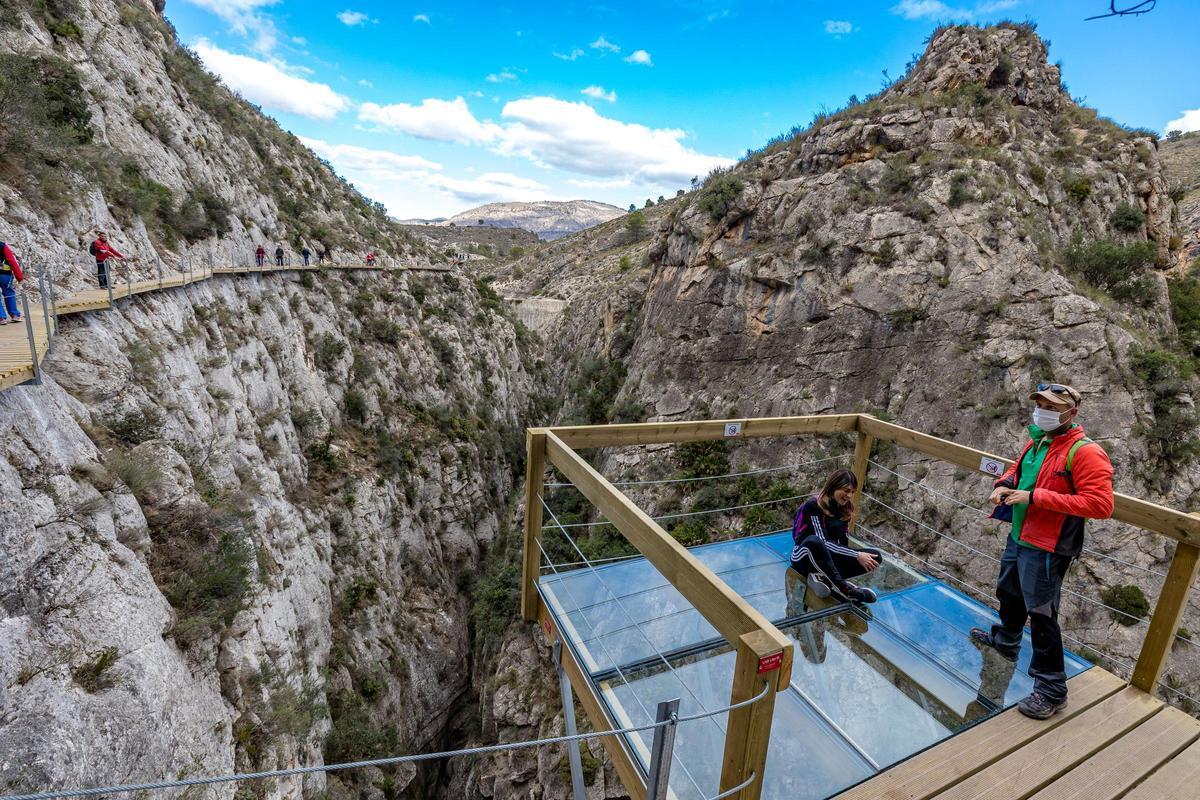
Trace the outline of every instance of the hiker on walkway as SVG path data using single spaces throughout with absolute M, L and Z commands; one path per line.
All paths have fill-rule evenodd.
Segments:
M 817 597 L 823 598 L 835 593 L 844 599 L 862 603 L 876 602 L 877 596 L 873 590 L 853 584 L 847 579 L 873 572 L 883 561 L 882 553 L 875 549 L 857 549 L 849 546 L 848 527 L 854 516 L 853 495 L 857 487 L 857 480 L 852 472 L 841 468 L 831 474 L 820 492 L 806 501 L 796 513 L 792 531 L 794 546 L 791 555 L 791 568 L 806 577 L 809 587 Z
M 109 244 L 106 232 L 98 231 L 96 239 L 89 246 L 89 253 L 95 258 L 99 288 L 103 289 L 109 287 L 109 275 L 107 262 L 111 259 L 125 260 L 126 257 L 117 251 Z
M 303 266 L 309 266 L 310 258 L 311 253 L 307 247 L 303 247 L 301 251 L 301 255 L 303 259 Z
M 369 267 L 375 265 L 376 257 L 374 252 L 369 252 L 366 257 L 366 265 Z
M 277 245 L 275 252 L 275 265 L 282 267 L 284 264 L 284 250 L 281 245 Z
M 0 304 L 0 325 L 7 325 L 10 320 L 15 323 L 23 320 L 17 305 L 14 283 L 24 281 L 23 272 L 15 255 L 9 246 L 5 242 L 0 242 L 0 296 L 2 300 Z
M 326 255 L 325 251 L 321 249 L 318 249 L 317 254 L 317 264 L 323 266 L 325 261 Z
M 264 266 L 266 254 L 266 250 L 262 244 L 259 244 L 255 251 L 255 258 L 256 266 L 260 268 Z
M 1083 428 L 1075 422 L 1082 396 L 1070 386 L 1040 382 L 1028 399 L 1034 402 L 1029 440 L 1016 463 L 996 481 L 990 500 L 996 507 L 993 518 L 1012 521 L 996 582 L 1001 621 L 989 631 L 973 627 L 969 635 L 976 644 L 991 647 L 1011 661 L 1017 659 L 1027 618 L 1030 624 L 1033 651 L 1028 673 L 1033 680 L 1033 691 L 1017 705 L 1023 715 L 1045 720 L 1066 705 L 1067 691 L 1061 630 L 1057 621 L 1062 581 L 1072 561 L 1082 550 L 1085 519 L 1110 518 L 1114 505 L 1111 462 L 1103 448 L 1087 439 Z

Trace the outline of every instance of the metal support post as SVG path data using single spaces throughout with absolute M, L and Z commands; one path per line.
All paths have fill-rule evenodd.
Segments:
M 113 276 L 110 264 L 111 259 L 107 259 L 102 263 L 105 279 L 105 283 L 107 290 L 110 309 L 115 307 L 114 297 L 112 288 L 113 282 Z
M 132 298 L 132 289 L 131 272 L 130 268 L 128 264 L 123 264 L 126 274 L 127 294 L 127 298 Z
M 43 270 L 39 274 L 39 292 L 43 313 L 43 320 L 47 335 L 47 354 L 51 353 L 53 349 L 53 331 L 51 326 L 51 322 L 47 295 L 48 294 L 46 277 Z
M 39 385 L 42 383 L 41 374 L 33 326 L 29 311 L 28 294 L 23 288 L 21 292 L 23 311 L 31 353 L 34 377 L 30 382 L 35 385 Z
M 560 690 L 563 704 L 566 735 L 573 736 L 577 734 L 573 694 L 569 679 L 561 664 L 562 641 L 556 639 L 553 645 L 553 657 L 560 684 Z M 585 800 L 585 786 L 578 741 L 566 742 L 571 775 L 574 800 Z
M 161 290 L 163 287 L 163 277 L 161 259 L 159 255 L 156 250 L 155 254 L 156 262 L 156 268 L 158 277 L 159 289 Z
M 669 789 L 669 776 L 677 727 L 677 718 L 680 698 L 658 703 L 656 718 L 657 723 L 670 722 L 654 729 L 648 776 L 646 800 L 667 800 Z
M 50 289 L 51 313 L 52 313 L 54 334 L 58 336 L 57 304 L 56 306 L 56 289 L 53 281 L 53 277 L 51 277 L 49 289 Z

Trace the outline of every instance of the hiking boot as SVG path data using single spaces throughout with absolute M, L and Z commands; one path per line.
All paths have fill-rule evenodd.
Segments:
M 807 579 L 808 588 L 812 591 L 815 596 L 822 599 L 828 598 L 832 591 L 830 584 L 826 581 L 824 577 L 818 573 L 814 572 L 808 574 Z
M 1016 662 L 1019 653 L 997 647 L 995 642 L 990 632 L 980 628 L 971 628 L 969 632 L 969 638 L 972 643 L 980 647 L 988 647 L 1005 659 L 1011 662 Z
M 0 325 L 5 325 L 9 324 L 9 320 L 6 318 L 0 318 Z
M 1039 692 L 1033 692 L 1018 703 L 1018 709 L 1024 715 L 1031 718 L 1041 720 L 1047 719 L 1067 705 L 1066 699 L 1059 701 L 1054 701 Z
M 861 603 L 873 603 L 877 601 L 877 595 L 871 588 L 859 587 L 848 581 L 844 581 L 840 592 L 850 601 Z

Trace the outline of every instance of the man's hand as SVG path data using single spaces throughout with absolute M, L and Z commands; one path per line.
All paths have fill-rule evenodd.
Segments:
M 989 501 L 994 505 L 998 505 L 1002 503 L 1007 495 L 1012 490 L 1002 486 L 994 489 L 989 498 Z
M 1021 490 L 1010 490 L 1004 498 L 1004 503 L 1009 506 L 1018 505 L 1028 505 L 1030 500 L 1030 492 Z
M 857 560 L 866 572 L 871 572 L 878 568 L 879 562 L 876 556 L 870 553 L 860 551 L 857 556 Z

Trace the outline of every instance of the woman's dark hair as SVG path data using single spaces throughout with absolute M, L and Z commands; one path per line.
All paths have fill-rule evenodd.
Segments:
M 823 512 L 834 518 L 848 520 L 852 514 L 853 508 L 852 503 L 840 504 L 834 499 L 834 492 L 846 487 L 857 490 L 858 484 L 857 478 L 850 470 L 840 469 L 830 475 L 818 496 L 818 502 Z

